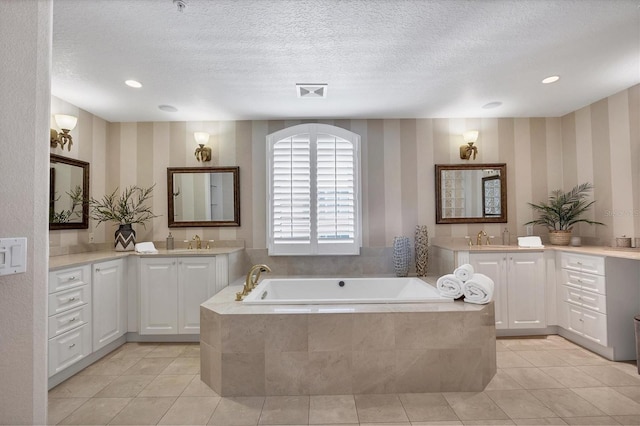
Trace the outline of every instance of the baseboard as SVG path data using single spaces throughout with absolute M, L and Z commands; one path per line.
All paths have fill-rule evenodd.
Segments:
M 185 343 L 194 342 L 200 342 L 200 334 L 189 334 L 167 335 L 141 335 L 136 332 L 128 332 L 126 335 L 126 342 L 157 342 L 162 343 L 181 342 Z
M 516 337 L 537 336 L 541 336 L 559 334 L 558 332 L 559 326 L 549 326 L 545 328 L 525 329 L 496 329 L 496 337 Z

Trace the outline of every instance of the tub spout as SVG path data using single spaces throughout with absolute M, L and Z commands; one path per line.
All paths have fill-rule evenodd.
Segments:
M 251 267 L 247 275 L 243 289 L 241 292 L 236 293 L 236 301 L 242 301 L 243 297 L 250 293 L 254 289 L 258 282 L 262 272 L 272 272 L 269 266 L 265 264 L 259 264 Z

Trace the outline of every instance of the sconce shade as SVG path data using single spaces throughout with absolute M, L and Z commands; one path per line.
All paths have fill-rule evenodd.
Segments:
M 61 129 L 65 129 L 69 131 L 73 130 L 76 126 L 78 118 L 74 116 L 61 114 L 56 114 L 54 117 L 57 125 Z
M 68 133 L 76 127 L 78 118 L 74 116 L 61 114 L 57 114 L 53 116 L 57 125 L 62 131 L 60 132 L 54 129 L 50 129 L 50 148 L 55 148 L 59 145 L 63 150 L 66 144 L 69 152 L 71 150 L 72 140 L 72 136 Z
M 479 131 L 477 130 L 470 130 L 463 133 L 463 139 L 467 145 L 460 145 L 460 159 L 468 160 L 472 158 L 476 159 L 478 151 L 477 147 L 473 145 L 478 139 Z
M 195 141 L 199 144 L 205 144 L 209 141 L 209 137 L 210 137 L 209 133 L 203 132 L 194 132 L 194 137 Z
M 472 142 L 470 143 L 474 143 L 476 142 L 478 138 L 479 132 L 478 130 L 471 130 L 463 133 L 463 137 L 465 142 L 467 143 Z

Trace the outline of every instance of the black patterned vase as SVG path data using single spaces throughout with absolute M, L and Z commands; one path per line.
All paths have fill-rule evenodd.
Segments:
M 136 241 L 135 240 L 135 232 L 133 229 L 131 224 L 120 224 L 118 229 L 115 232 L 115 251 L 130 251 L 134 250 Z

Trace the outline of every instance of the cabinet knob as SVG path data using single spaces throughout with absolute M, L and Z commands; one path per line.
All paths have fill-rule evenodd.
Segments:
M 76 280 L 76 277 L 74 276 L 72 276 L 68 278 L 68 281 L 72 281 Z
M 74 343 L 70 345 L 67 347 L 72 348 L 76 346 L 76 344 Z
M 69 302 L 77 300 L 76 299 L 76 297 L 69 297 L 68 300 Z
M 96 268 L 95 270 L 96 272 L 100 272 L 100 268 Z
M 580 322 L 584 322 L 584 321 L 581 317 L 579 320 Z

